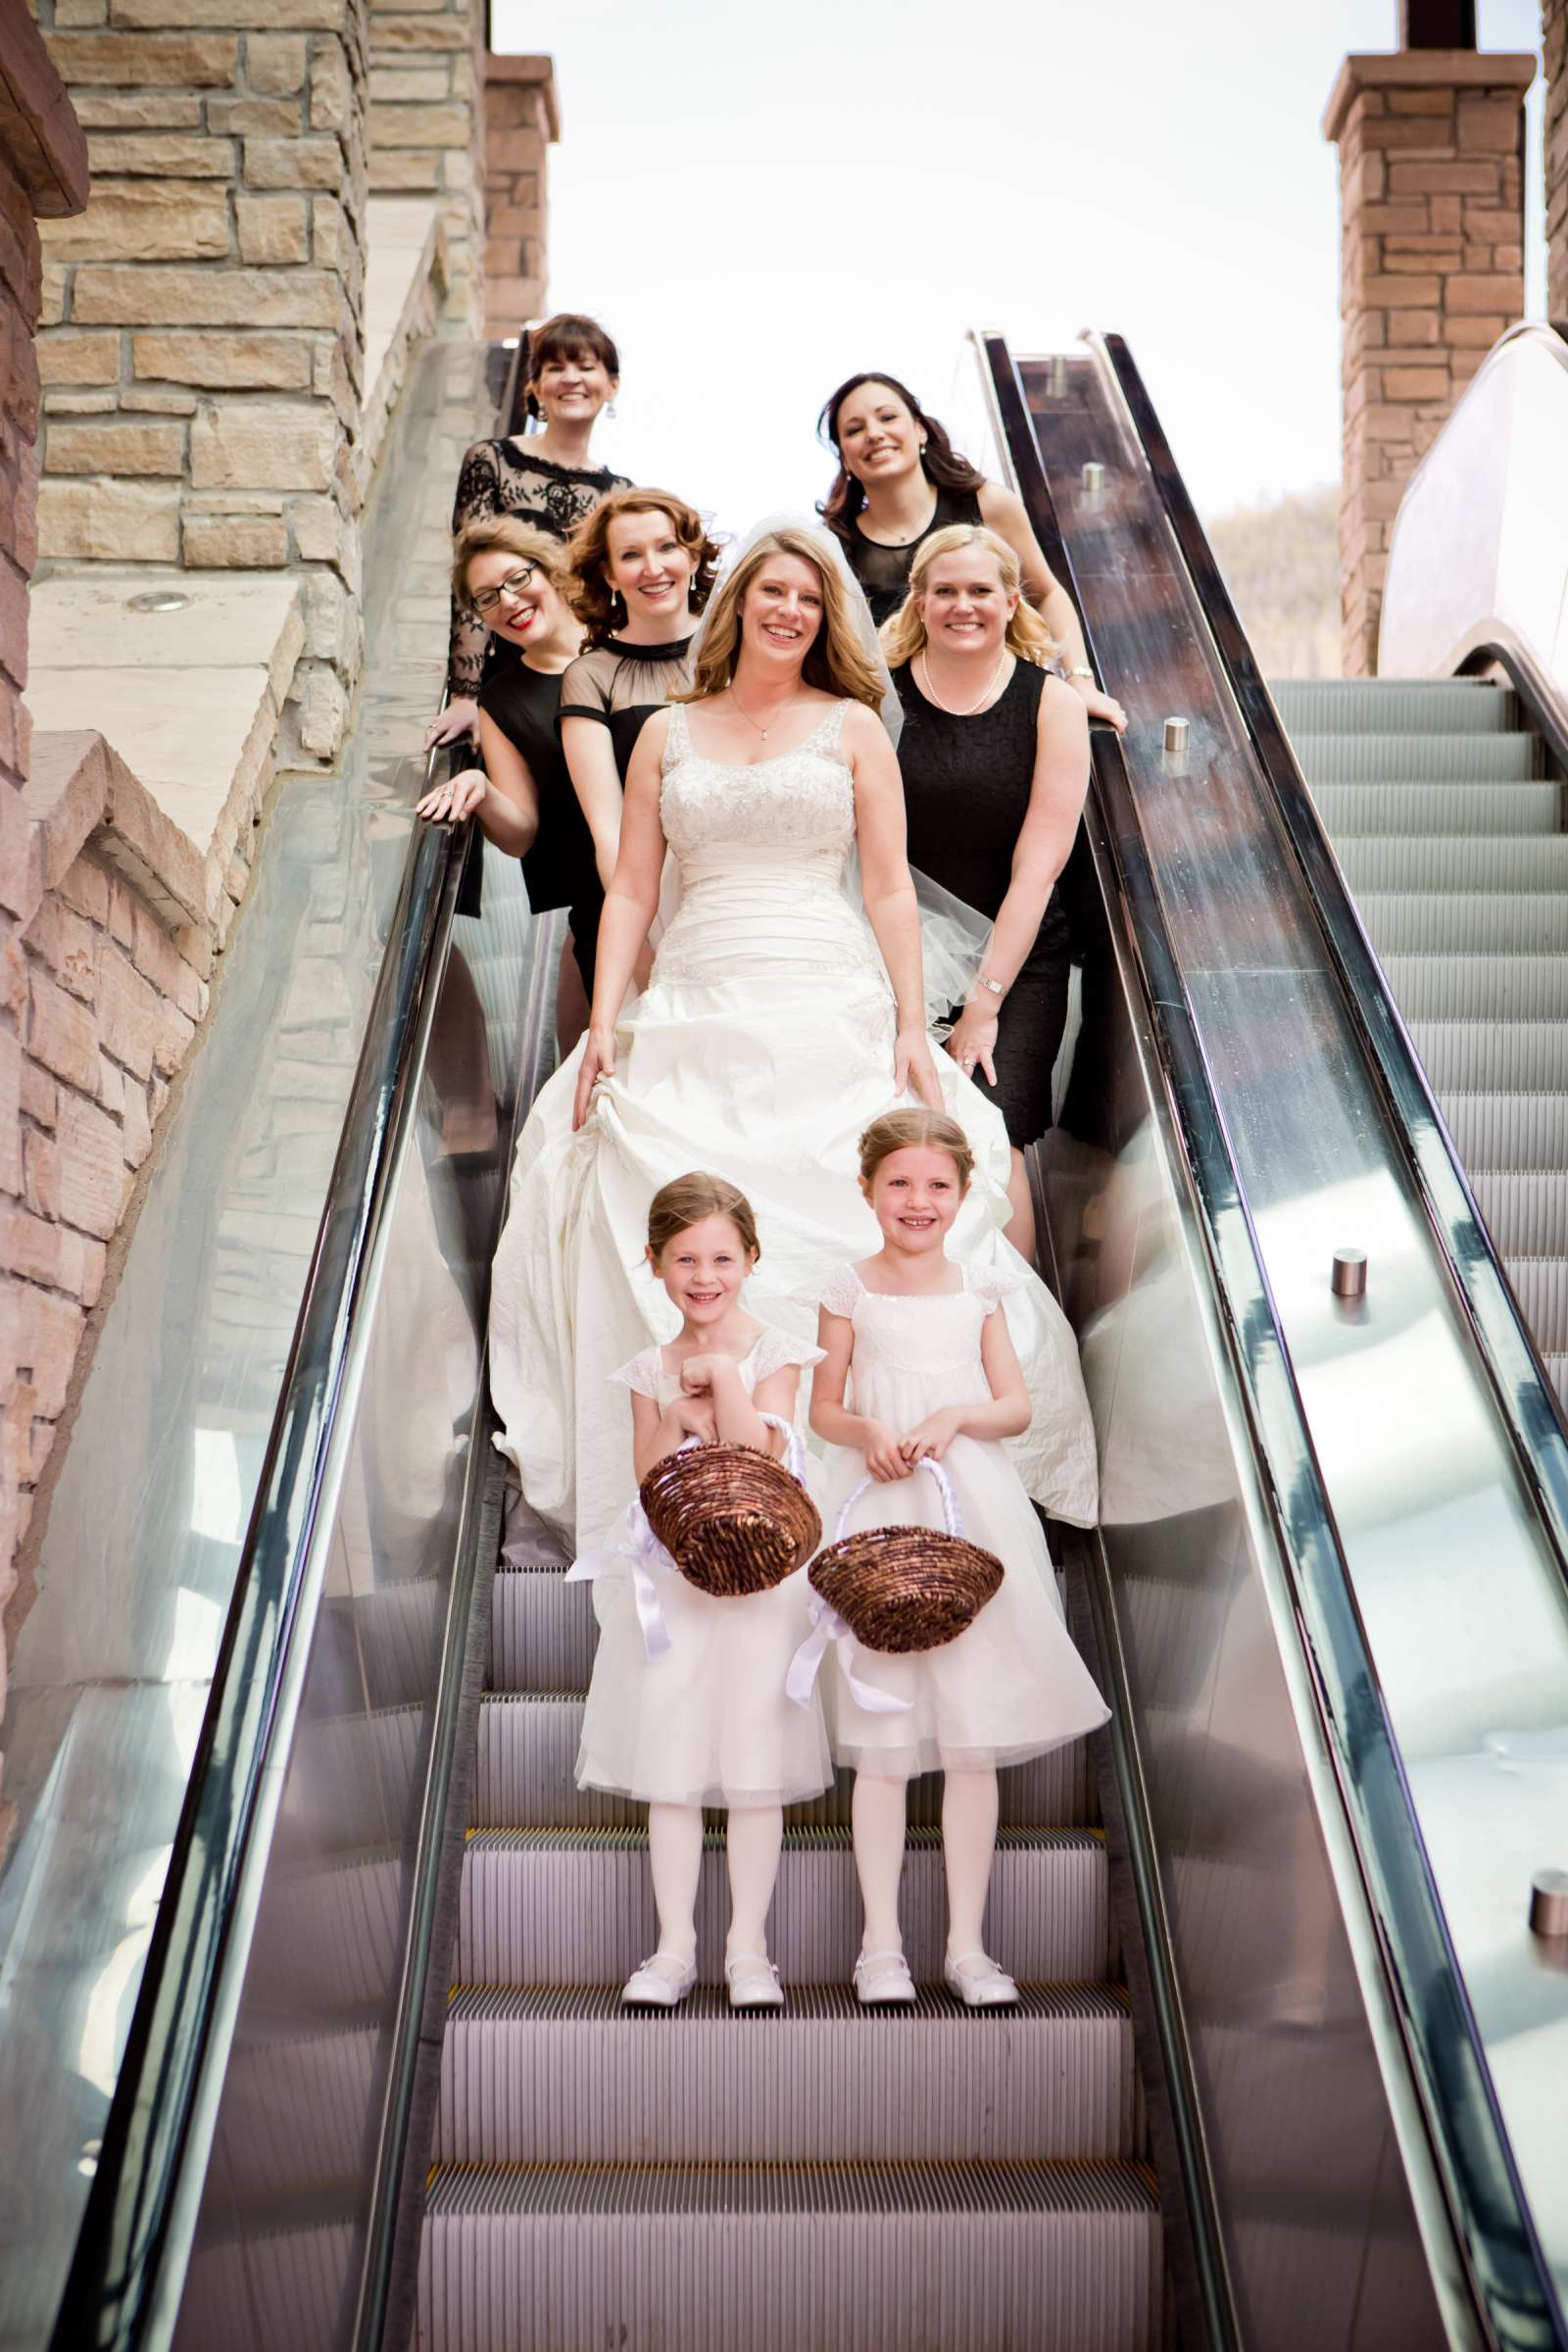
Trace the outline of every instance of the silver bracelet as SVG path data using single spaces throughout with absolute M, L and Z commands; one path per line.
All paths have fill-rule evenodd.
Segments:
M 1095 673 L 1092 667 L 1085 665 L 1077 665 L 1066 669 L 1064 675 L 1068 680 L 1087 679 L 1093 683 L 1095 679 Z
M 982 973 L 976 975 L 976 986 L 987 991 L 998 1000 L 1004 998 L 1007 992 L 1007 985 Z

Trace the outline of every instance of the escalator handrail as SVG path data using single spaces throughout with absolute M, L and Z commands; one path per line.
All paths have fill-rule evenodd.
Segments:
M 1419 2098 L 1473 2293 L 1497 2345 L 1520 2348 L 1560 2342 L 1550 2273 L 1516 2168 L 1426 1851 L 1389 1707 L 1378 1677 L 1210 1065 L 1157 891 L 1121 744 L 1097 736 L 1094 788 L 1121 887 L 1124 919 L 1176 1114 L 1175 1132 L 1208 1258 L 1261 1491 L 1289 1575 L 1315 1601 L 1307 1660 Z M 1091 622 L 1059 526 L 1017 371 L 1003 337 L 986 335 L 984 351 L 1017 485 L 1048 562 L 1073 592 L 1093 662 Z M 1159 430 L 1145 394 L 1135 428 Z M 1158 437 L 1168 476 L 1181 487 L 1166 446 Z M 1252 663 L 1233 612 L 1229 627 Z
M 318 1506 L 354 1362 L 357 1306 L 389 1207 L 414 1102 L 410 1080 L 446 956 L 469 828 L 417 824 L 414 829 L 282 1381 L 281 1390 L 88 2199 L 51 2337 L 51 2352 L 124 2352 L 148 2340 L 172 2221 L 185 2175 L 188 2139 L 223 1989 L 229 1941 L 295 1635 Z
M 1533 1494 L 1559 1578 L 1568 1590 L 1568 1421 L 1502 1265 L 1431 1085 L 1340 867 L 1294 752 L 1133 360 L 1121 336 L 1091 337 L 1115 374 L 1186 565 L 1200 596 L 1220 662 L 1285 830 L 1304 876 L 1313 908 L 1371 1068 L 1381 1086 L 1394 1129 L 1404 1141 L 1410 1173 L 1486 1371 L 1527 1488 Z

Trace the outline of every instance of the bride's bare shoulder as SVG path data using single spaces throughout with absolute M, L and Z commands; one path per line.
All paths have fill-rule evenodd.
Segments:
M 860 755 L 877 756 L 885 754 L 891 758 L 891 743 L 885 727 L 876 712 L 857 700 L 846 702 L 842 740 L 845 751 L 853 758 Z

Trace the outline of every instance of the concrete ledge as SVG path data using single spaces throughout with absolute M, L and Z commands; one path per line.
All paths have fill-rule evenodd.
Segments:
M 306 638 L 299 581 L 284 574 L 199 574 L 139 568 L 133 575 L 56 576 L 34 586 L 31 609 L 31 670 L 26 699 L 39 732 L 79 737 L 84 727 L 108 739 L 120 774 L 134 788 L 139 829 L 110 824 L 118 838 L 144 845 L 148 864 L 162 860 L 169 876 L 186 871 L 186 852 L 200 860 L 204 878 L 198 906 L 182 919 L 219 918 L 235 851 L 256 818 L 275 765 L 279 719 Z M 130 610 L 131 599 L 163 589 L 189 601 L 165 613 Z M 187 886 L 168 880 L 168 896 L 183 906 Z M 119 800 L 128 810 L 133 795 L 122 785 Z
M 435 331 L 440 300 L 449 282 L 447 231 L 443 210 L 436 202 L 416 199 L 371 198 L 367 205 L 367 263 L 365 288 L 366 396 L 361 432 L 353 457 L 357 491 L 362 502 L 368 489 L 405 378 L 410 351 L 418 339 Z
M 1516 88 L 1521 96 L 1535 77 L 1539 63 L 1531 53 L 1435 50 L 1412 50 L 1382 53 L 1351 53 L 1343 60 L 1322 122 L 1323 136 L 1330 142 L 1337 141 L 1351 103 L 1363 90 L 1444 88 L 1460 90 Z

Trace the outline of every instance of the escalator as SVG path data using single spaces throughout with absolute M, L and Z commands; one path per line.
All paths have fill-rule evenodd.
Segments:
M 1096 741 L 1095 783 L 1074 875 L 1082 978 L 1036 1178 L 1053 1277 L 1078 1329 L 1102 1455 L 1102 1526 L 1064 1546 L 1070 1613 L 1115 1709 L 1109 1735 L 1006 1776 L 991 1929 L 1026 1989 L 1012 2016 L 971 2017 L 939 1990 L 940 1861 L 933 1791 L 912 1794 L 905 1919 L 921 2000 L 906 2016 L 860 2013 L 847 1987 L 858 1932 L 845 1787 L 791 1816 L 771 1933 L 790 1994 L 783 2016 L 732 2016 L 711 1983 L 671 2018 L 624 2018 L 617 1984 L 653 1942 L 645 1839 L 631 1808 L 574 1790 L 570 1771 L 594 1639 L 590 1602 L 515 1513 L 504 1534 L 477 1336 L 508 1136 L 548 1065 L 556 926 L 520 923 L 494 859 L 480 927 L 454 913 L 463 844 L 428 831 L 415 841 L 169 1876 L 54 2343 L 78 2346 L 711 2347 L 1373 2348 L 1567 2345 L 1568 2224 L 1556 2148 L 1568 1979 L 1525 1925 L 1531 1874 L 1559 1856 L 1568 1690 L 1568 1444 L 1519 1273 L 1505 1203 L 1528 1123 L 1482 1118 L 1473 1190 L 1460 1101 L 1478 1093 L 1463 1038 L 1488 1018 L 1442 996 L 1405 1006 L 1451 1117 L 1446 1128 L 1401 1013 L 1403 936 L 1408 891 L 1502 896 L 1534 853 L 1425 851 L 1467 778 L 1494 832 L 1559 837 L 1544 754 L 1506 693 L 1470 683 L 1373 706 L 1359 689 L 1265 690 L 1125 347 L 1020 366 L 994 336 L 975 345 L 986 469 L 1014 481 L 1134 726 Z M 484 1017 L 502 1115 L 496 1152 L 459 1167 L 437 1150 L 459 999 Z M 718 1949 L 723 1839 L 704 1854 L 701 1948 Z M 1365 1251 L 1365 1294 L 1342 1297 L 1330 1277 L 1340 1250 Z

